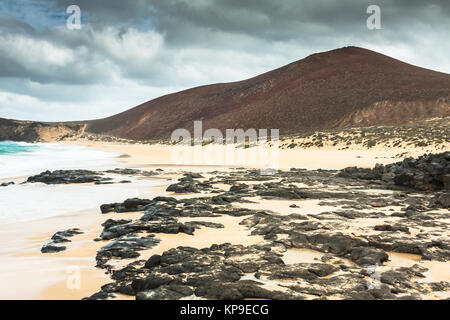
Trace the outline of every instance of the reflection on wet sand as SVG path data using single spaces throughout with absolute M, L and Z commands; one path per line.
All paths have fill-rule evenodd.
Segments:
M 192 247 L 198 249 L 207 248 L 214 244 L 230 243 L 234 245 L 243 245 L 248 246 L 265 241 L 261 236 L 250 235 L 250 230 L 245 226 L 239 223 L 247 217 L 220 216 L 218 217 L 180 218 L 179 221 L 183 223 L 188 222 L 200 221 L 218 223 L 222 224 L 225 228 L 211 228 L 203 227 L 195 231 L 193 236 L 184 233 L 172 234 L 155 234 L 157 238 L 161 240 L 157 246 L 151 249 L 140 251 L 140 259 L 147 259 L 156 254 L 161 254 L 165 251 L 181 246 Z M 130 260 L 125 259 L 117 260 L 112 263 L 116 269 L 122 267 L 130 263 Z

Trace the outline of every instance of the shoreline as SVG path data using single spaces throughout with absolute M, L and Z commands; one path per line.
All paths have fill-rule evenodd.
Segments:
M 98 291 L 99 287 L 110 282 L 110 278 L 103 270 L 96 267 L 95 254 L 105 244 L 93 241 L 102 231 L 101 224 L 112 217 L 110 215 L 100 213 L 100 203 L 97 208 L 87 209 L 74 212 L 66 212 L 59 215 L 26 221 L 4 223 L 0 224 L 0 258 L 7 263 L 0 264 L 0 280 L 4 288 L 15 287 L 17 291 L 7 291 L 0 290 L 0 300 L 24 300 L 28 299 L 37 300 L 76 300 L 84 298 Z M 83 233 L 73 237 L 69 243 L 63 243 L 68 248 L 64 251 L 57 253 L 41 253 L 40 249 L 57 232 L 78 227 Z M 70 277 L 76 274 L 77 268 L 71 271 L 71 267 L 78 267 L 81 275 L 81 289 L 68 289 L 66 285 Z M 140 213 L 116 213 L 113 218 L 126 219 L 139 217 Z M 163 185 L 150 186 L 153 196 L 162 195 L 161 189 Z M 167 180 L 168 179 L 160 177 L 154 181 Z
M 1 254 L 6 263 L 2 263 L 0 275 L 4 288 L 15 287 L 14 291 L 0 291 L 0 299 L 34 299 L 38 300 L 47 299 L 81 299 L 84 294 L 93 290 L 99 284 L 98 279 L 102 278 L 103 272 L 95 268 L 95 242 L 86 240 L 102 222 L 102 217 L 93 209 L 72 213 L 66 213 L 59 216 L 26 222 L 5 224 L 0 226 Z M 68 247 L 77 248 L 78 252 L 66 251 L 61 255 L 41 253 L 40 248 L 48 241 L 55 232 L 76 227 L 85 230 L 85 233 L 75 238 L 72 243 L 69 243 Z M 78 265 L 83 271 L 94 283 L 90 284 L 90 289 L 83 286 L 81 290 L 63 290 L 49 294 L 44 292 L 61 282 L 65 282 L 68 275 L 67 268 L 74 264 Z M 17 241 L 17 233 L 23 237 L 22 241 Z M 14 247 L 9 247 L 10 243 L 14 243 Z
M 100 202 L 93 208 L 87 208 L 74 211 L 69 210 L 57 215 L 0 223 L 0 258 L 3 262 L 0 267 L 0 281 L 4 288 L 13 287 L 17 289 L 12 291 L 0 290 L 0 300 L 21 300 L 30 299 L 34 300 L 61 299 L 81 299 L 94 293 L 102 285 L 109 283 L 111 279 L 103 270 L 96 268 L 95 256 L 97 251 L 104 244 L 92 241 L 101 233 L 101 224 L 110 217 L 100 213 Z M 72 228 L 79 228 L 84 232 L 72 238 L 70 242 L 64 244 L 67 248 L 64 252 L 42 254 L 40 250 L 44 243 L 49 242 L 54 233 Z M 162 186 L 170 183 L 170 177 L 159 176 L 145 178 L 143 182 L 135 181 L 136 187 L 139 192 L 156 196 L 161 194 L 160 190 Z M 81 289 L 67 289 L 67 282 L 70 276 L 76 274 L 77 270 L 70 271 L 70 266 L 78 266 L 82 281 Z M 18 176 L 0 179 L 1 182 L 16 182 L 15 187 L 19 187 L 21 182 L 26 181 L 28 176 Z M 91 188 L 96 186 L 92 184 L 80 184 L 80 188 Z M 55 188 L 66 188 L 65 184 L 61 186 L 56 185 Z M 123 217 L 130 217 L 130 214 L 123 214 Z M 70 184 L 70 189 L 77 184 Z M 43 188 L 48 186 L 42 184 Z M 118 218 L 122 214 L 117 214 Z

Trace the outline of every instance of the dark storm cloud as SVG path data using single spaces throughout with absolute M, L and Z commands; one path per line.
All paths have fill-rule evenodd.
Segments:
M 25 21 L 4 14 L 0 16 L 1 33 L 22 34 L 76 53 L 74 59 L 69 59 L 62 65 L 41 70 L 31 70 L 14 55 L 0 58 L 0 77 L 24 77 L 28 74 L 30 79 L 40 82 L 68 82 L 74 84 L 100 80 L 110 75 L 104 71 L 88 76 L 84 70 L 89 63 L 108 60 L 115 65 L 119 73 L 127 77 L 153 80 L 158 85 L 164 85 L 164 63 L 169 73 L 172 59 L 179 48 L 221 50 L 241 50 L 254 55 L 274 43 L 294 42 L 313 52 L 323 47 L 332 48 L 343 43 L 362 40 L 367 42 L 396 41 L 408 43 L 427 31 L 423 28 L 441 29 L 449 26 L 450 1 L 396 0 L 392 1 L 350 0 L 331 1 L 327 0 L 304 1 L 294 0 L 275 1 L 271 0 L 176 0 L 154 1 L 137 0 L 133 1 L 113 0 L 104 1 L 74 0 L 27 0 L 22 7 L 16 3 L 9 13 L 38 9 L 38 14 L 33 16 L 24 13 Z M 99 43 L 95 36 L 111 26 L 117 32 L 109 35 L 119 41 L 123 40 L 130 28 L 143 32 L 152 30 L 164 37 L 164 54 L 152 58 L 152 71 L 143 72 L 132 63 L 109 52 L 107 43 Z M 31 26 L 38 20 L 42 23 L 47 15 L 48 24 L 52 26 L 56 21 L 60 22 L 66 8 L 72 4 L 78 5 L 86 19 L 88 27 L 84 32 L 67 32 L 50 28 L 38 32 Z M 366 28 L 367 8 L 370 3 L 381 6 L 383 33 L 382 37 Z M 86 48 L 90 54 L 76 52 L 81 48 Z M 68 77 L 62 69 L 72 70 Z
M 0 4 L 0 117 L 4 116 L 2 101 L 20 106 L 29 101 L 31 116 L 33 98 L 45 105 L 45 101 L 63 105 L 80 101 L 102 116 L 114 113 L 168 91 L 209 83 L 244 79 L 302 58 L 309 54 L 348 45 L 363 46 L 411 63 L 450 73 L 450 45 L 447 40 L 450 23 L 450 0 L 317 0 L 313 1 L 299 0 L 160 0 L 156 1 L 134 0 L 130 1 L 118 0 L 3 0 Z M 67 16 L 66 7 L 74 4 L 81 8 L 83 25 L 82 30 L 68 30 L 65 26 Z M 381 9 L 382 30 L 369 30 L 366 25 L 368 5 L 378 5 Z M 114 90 L 117 95 L 114 101 L 99 101 L 95 93 L 100 91 L 107 95 Z M 61 109 L 64 116 L 76 113 Z M 123 101 L 116 101 L 122 95 L 130 98 Z M 113 107 L 107 108 L 109 102 Z
M 365 31 L 366 9 L 370 4 L 381 6 L 384 23 L 387 29 L 392 28 L 412 26 L 419 24 L 430 24 L 438 27 L 448 23 L 450 12 L 450 1 L 444 0 L 425 1 L 421 0 L 342 0 L 338 1 L 330 0 L 285 0 L 281 1 L 267 0 L 180 0 L 146 1 L 142 0 L 130 1 L 114 0 L 106 1 L 77 0 L 76 4 L 89 14 L 89 23 L 96 26 L 121 25 L 133 25 L 137 27 L 155 27 L 158 31 L 163 32 L 172 43 L 206 42 L 210 39 L 207 35 L 224 32 L 275 41 L 299 39 L 313 32 L 315 37 L 328 36 L 335 33 L 346 32 Z M 70 0 L 57 0 L 54 4 L 62 10 L 74 2 Z
M 271 41 L 299 40 L 313 38 L 320 38 L 339 37 L 355 35 L 362 36 L 370 36 L 365 24 L 367 16 L 366 11 L 367 7 L 372 4 L 379 5 L 382 11 L 383 25 L 389 37 L 401 39 L 406 35 L 398 31 L 422 24 L 435 25 L 438 29 L 449 22 L 450 1 L 405 1 L 401 0 L 393 1 L 345 0 L 335 1 L 323 0 L 309 1 L 287 0 L 282 1 L 262 0 L 247 1 L 233 0 L 198 1 L 168 0 L 154 3 L 155 13 L 152 17 L 157 28 L 167 34 L 167 39 L 173 43 L 180 43 L 184 45 L 190 41 L 195 40 L 199 42 L 208 41 L 210 35 L 219 32 L 242 34 Z
M 128 1 L 120 0 L 109 0 L 105 1 L 87 0 L 37 0 L 35 1 L 46 2 L 51 1 L 57 9 L 64 12 L 69 5 L 78 5 L 82 11 L 88 13 L 88 23 L 100 27 L 100 26 L 121 25 L 134 25 L 138 27 L 146 24 L 153 11 L 152 4 L 155 1 L 137 0 Z

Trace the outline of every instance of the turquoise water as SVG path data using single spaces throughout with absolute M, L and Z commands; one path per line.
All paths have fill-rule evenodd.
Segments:
M 39 146 L 25 143 L 8 141 L 0 141 L 0 155 L 10 154 L 14 154 L 35 151 L 38 147 Z

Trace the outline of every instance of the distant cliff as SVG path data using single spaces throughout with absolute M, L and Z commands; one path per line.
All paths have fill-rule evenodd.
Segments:
M 85 129 L 86 125 L 82 123 L 49 123 L 41 122 L 23 121 L 4 119 L 0 119 L 0 140 L 22 141 L 29 142 L 49 142 L 61 140 L 69 137 L 75 137 L 83 134 Z

